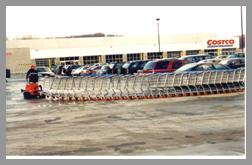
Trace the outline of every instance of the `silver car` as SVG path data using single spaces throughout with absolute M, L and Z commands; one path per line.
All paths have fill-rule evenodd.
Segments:
M 222 64 L 211 63 L 207 62 L 209 63 L 190 63 L 183 66 L 176 70 L 174 73 L 188 72 L 203 71 L 220 70 L 228 70 L 232 68 L 229 68 L 229 67 Z
M 47 77 L 45 76 L 49 77 L 52 77 L 56 75 L 51 71 L 52 70 L 48 67 L 44 66 L 38 66 L 37 68 L 36 66 L 37 73 L 38 71 L 38 76 L 41 77 Z

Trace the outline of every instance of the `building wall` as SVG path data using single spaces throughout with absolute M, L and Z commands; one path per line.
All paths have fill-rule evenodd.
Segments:
M 11 69 L 11 73 L 25 73 L 30 66 L 30 64 L 35 62 L 35 59 L 51 58 L 55 59 L 55 64 L 60 65 L 60 57 L 68 57 L 79 56 L 79 64 L 84 64 L 83 56 L 99 56 L 99 63 L 106 63 L 106 55 L 122 54 L 122 61 L 128 61 L 127 54 L 133 54 L 137 53 L 140 54 L 140 59 L 147 60 L 149 52 L 156 53 L 158 52 L 157 38 L 154 36 L 145 37 L 105 37 L 83 38 L 59 39 L 49 39 L 27 40 L 6 40 L 6 67 Z M 207 40 L 216 38 L 216 36 L 215 34 L 193 34 L 189 35 L 161 36 L 161 50 L 163 58 L 167 58 L 169 52 L 169 56 L 172 56 L 171 52 L 179 52 L 180 57 L 196 51 L 200 54 L 203 54 L 206 49 L 217 49 L 216 55 L 220 55 L 222 52 L 222 48 L 208 48 L 207 44 Z M 239 51 L 239 40 L 234 37 L 229 37 L 236 40 L 235 44 L 232 47 Z M 224 39 L 222 38 L 217 38 L 218 39 Z
M 28 48 L 9 48 L 11 49 L 6 49 L 6 68 L 10 69 L 11 71 L 11 73 L 24 73 L 29 69 L 31 64 L 32 64 L 32 60 L 30 58 L 30 49 Z
M 6 43 L 6 47 L 9 48 L 21 48 L 28 47 L 32 49 L 51 49 L 55 48 L 59 49 L 66 48 L 76 48 L 99 47 L 109 47 L 118 46 L 125 45 L 123 46 L 134 45 L 157 45 L 157 36 L 139 36 L 141 37 L 135 36 L 137 37 L 133 36 L 128 37 L 124 36 L 125 37 L 97 37 L 79 38 L 57 39 L 47 39 L 25 40 L 7 40 Z M 161 47 L 162 49 L 162 44 L 167 43 L 165 44 L 180 43 L 200 42 L 203 40 L 207 38 L 212 38 L 216 37 L 216 34 L 212 33 L 206 34 L 192 34 L 180 35 L 162 36 L 161 34 L 160 39 Z

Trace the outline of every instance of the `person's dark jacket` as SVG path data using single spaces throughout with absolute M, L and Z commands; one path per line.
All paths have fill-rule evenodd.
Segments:
M 30 82 L 38 82 L 37 78 L 38 80 L 38 71 L 37 71 L 34 69 L 29 69 L 27 73 L 26 74 L 26 81 L 28 78 Z M 31 75 L 35 75 L 35 77 L 33 78 L 31 78 Z

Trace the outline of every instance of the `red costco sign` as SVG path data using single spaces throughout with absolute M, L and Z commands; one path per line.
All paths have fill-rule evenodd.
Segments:
M 6 52 L 6 56 L 11 55 L 13 54 L 10 52 Z
M 210 47 L 232 47 L 235 42 L 235 40 L 233 39 L 219 40 L 215 40 L 209 39 L 207 42 L 207 46 Z

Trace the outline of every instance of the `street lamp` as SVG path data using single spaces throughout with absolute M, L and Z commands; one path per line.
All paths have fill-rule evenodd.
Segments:
M 242 55 L 244 52 L 244 44 L 243 31 L 243 17 L 242 6 L 240 6 L 240 10 L 241 14 L 240 13 L 241 17 L 241 41 Z
M 160 53 L 160 41 L 159 28 L 159 22 L 160 18 L 157 18 L 156 21 L 157 21 L 158 35 L 158 41 L 159 51 Z

